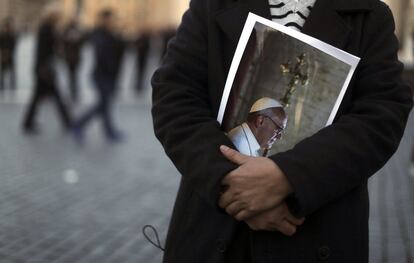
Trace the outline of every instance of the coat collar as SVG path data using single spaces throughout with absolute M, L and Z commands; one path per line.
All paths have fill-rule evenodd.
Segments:
M 339 48 L 343 49 L 350 34 L 351 30 L 342 18 L 340 13 L 367 12 L 373 8 L 373 0 L 317 0 L 310 15 L 307 19 L 302 32 L 312 36 Z M 221 10 L 215 14 L 216 21 L 224 33 L 236 44 L 240 36 L 246 19 L 249 12 L 251 12 L 271 20 L 270 11 L 267 0 L 238 0 L 225 9 Z

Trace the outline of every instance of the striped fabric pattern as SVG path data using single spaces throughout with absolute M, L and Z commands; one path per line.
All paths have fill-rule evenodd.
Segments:
M 272 20 L 278 23 L 289 27 L 296 30 L 301 31 L 305 22 L 311 11 L 316 1 L 317 0 L 269 0 L 269 4 L 271 13 Z

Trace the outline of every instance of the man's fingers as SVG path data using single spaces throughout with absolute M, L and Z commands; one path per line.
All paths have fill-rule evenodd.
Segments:
M 240 212 L 244 207 L 242 203 L 236 201 L 232 203 L 225 208 L 226 212 L 230 215 L 233 216 Z
M 306 218 L 303 218 L 299 219 L 290 214 L 289 213 L 286 217 L 286 220 L 292 224 L 298 226 L 302 225 L 304 223 L 305 219 Z
M 221 184 L 227 186 L 227 189 L 226 190 L 230 187 L 231 183 L 231 175 L 232 173 L 231 172 L 228 174 L 222 179 Z
M 223 181 L 220 189 L 220 193 L 223 194 L 229 189 L 229 184 L 223 183 Z
M 234 216 L 236 220 L 241 221 L 245 221 L 251 218 L 256 215 L 252 212 L 245 209 L 239 212 Z
M 224 145 L 223 145 L 219 147 L 224 156 L 229 160 L 239 165 L 241 165 L 247 162 L 247 160 L 251 157 L 242 154 L 235 150 L 228 147 Z
M 220 196 L 218 206 L 224 209 L 225 208 L 233 202 L 234 202 L 234 196 L 230 190 L 229 190 L 225 192 Z
M 296 226 L 292 224 L 286 220 L 282 220 L 284 221 L 280 222 L 278 229 L 281 233 L 287 236 L 293 236 L 296 232 Z

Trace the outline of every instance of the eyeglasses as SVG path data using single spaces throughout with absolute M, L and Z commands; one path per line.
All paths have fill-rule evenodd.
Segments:
M 275 130 L 274 128 L 272 139 L 279 139 L 281 136 L 283 132 L 284 128 L 279 125 L 270 117 L 266 115 L 262 115 L 267 118 L 273 123 L 276 128 Z
M 273 123 L 276 128 L 276 129 L 273 130 L 273 134 L 271 138 L 269 140 L 267 144 L 267 147 L 264 149 L 263 154 L 262 156 L 265 157 L 267 156 L 269 151 L 272 147 L 273 144 L 282 137 L 282 134 L 284 130 L 284 128 L 277 124 L 271 117 L 265 115 L 261 115 L 269 119 Z

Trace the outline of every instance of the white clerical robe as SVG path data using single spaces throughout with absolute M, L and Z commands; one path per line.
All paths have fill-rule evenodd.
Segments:
M 229 131 L 227 135 L 236 147 L 239 152 L 245 155 L 247 155 L 257 157 L 261 156 L 260 152 L 260 146 L 250 128 L 247 123 L 244 123 L 234 128 L 230 131 Z

